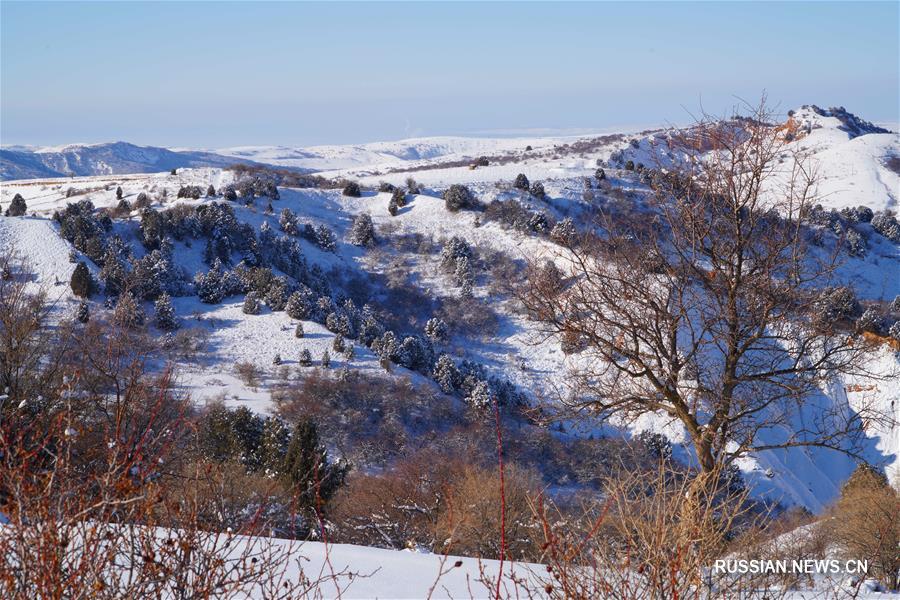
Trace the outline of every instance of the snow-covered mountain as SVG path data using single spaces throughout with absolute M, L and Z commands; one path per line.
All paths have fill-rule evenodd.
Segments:
M 187 167 L 224 167 L 237 163 L 252 163 L 253 161 L 242 158 L 229 157 L 202 151 L 173 151 L 165 148 L 136 145 L 121 141 L 117 142 L 85 145 L 77 144 L 58 147 L 36 148 L 13 147 L 0 149 L 0 179 L 7 180 L 75 176 L 107 175 L 158 172 Z

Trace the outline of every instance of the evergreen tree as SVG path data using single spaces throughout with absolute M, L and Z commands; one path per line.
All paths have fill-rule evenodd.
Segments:
M 595 177 L 598 182 L 598 183 L 606 179 L 606 175 L 604 169 L 600 168 L 596 168 L 598 169 L 595 172 Z
M 343 353 L 344 357 L 346 363 L 350 363 L 355 357 L 355 348 L 353 343 L 346 343 L 345 349 Z
M 305 333 L 304 332 L 304 328 L 302 322 L 298 322 L 296 327 L 295 330 L 295 337 L 298 338 L 303 338 Z
M 321 364 L 323 368 L 329 368 L 331 363 L 330 355 L 327 349 L 323 351 L 323 353 L 321 361 Z
M 297 217 L 289 208 L 286 207 L 281 210 L 279 221 L 280 228 L 288 235 L 295 236 L 299 234 L 298 222 Z
M 350 243 L 357 246 L 369 246 L 375 244 L 375 235 L 374 226 L 371 217 L 368 213 L 361 213 L 355 217 L 351 225 L 349 236 Z
M 532 196 L 540 200 L 546 200 L 546 192 L 544 187 L 542 183 L 537 181 L 531 184 L 530 193 Z
M 216 193 L 216 191 L 213 185 L 211 184 L 210 184 L 207 189 L 206 196 L 209 197 L 215 197 Z
M 307 367 L 312 365 L 312 358 L 311 354 L 309 350 L 304 348 L 300 353 L 299 358 L 299 362 L 298 360 L 300 366 Z
M 85 263 L 78 262 L 72 274 L 70 282 L 71 289 L 75 295 L 84 298 L 89 298 L 93 292 L 94 288 L 94 283 L 89 270 Z
M 474 208 L 478 205 L 474 196 L 467 186 L 459 184 L 453 184 L 443 194 L 446 209 L 451 212 L 456 212 L 463 209 Z
M 224 298 L 225 294 L 223 283 L 223 268 L 221 262 L 216 257 L 209 271 L 205 274 L 197 274 L 195 278 L 195 285 L 198 296 L 202 303 L 213 304 L 217 304 Z
M 493 401 L 493 397 L 489 385 L 484 381 L 479 380 L 475 384 L 465 399 L 468 404 L 474 408 L 481 409 L 489 407 Z
M 116 190 L 116 196 L 117 200 L 121 200 L 123 197 L 123 191 L 120 185 Z
M 433 371 L 433 378 L 438 384 L 444 393 L 451 394 L 456 390 L 460 383 L 460 374 L 451 357 L 446 354 L 441 354 L 435 364 Z
M 315 240 L 317 245 L 324 250 L 332 252 L 336 250 L 336 238 L 333 232 L 325 224 L 321 224 L 315 228 Z
M 164 331 L 171 331 L 177 329 L 179 326 L 171 300 L 170 296 L 164 292 L 159 296 L 154 305 L 155 311 L 155 321 L 158 328 Z
M 514 188 L 524 191 L 528 191 L 530 186 L 529 179 L 523 174 L 521 173 L 516 176 L 514 183 Z
M 242 310 L 244 314 L 254 315 L 258 315 L 261 309 L 258 291 L 249 291 L 246 296 L 243 305 Z
M 6 217 L 13 217 L 26 215 L 27 205 L 21 194 L 16 193 L 5 213 Z
M 393 189 L 392 200 L 397 206 L 401 208 L 406 205 L 406 191 L 400 188 Z
M 327 503 L 344 483 L 349 467 L 341 464 L 332 464 L 328 459 L 326 450 L 320 441 L 316 425 L 312 421 L 304 420 L 295 426 L 288 444 L 282 468 L 282 473 L 297 499 L 299 508 L 309 522 L 314 522 L 317 518 L 321 518 Z
M 130 292 L 124 292 L 120 294 L 115 306 L 114 315 L 114 320 L 118 325 L 131 328 L 138 327 L 144 324 L 145 316 L 142 308 Z
M 355 182 L 348 182 L 343 189 L 342 194 L 349 197 L 360 197 L 361 193 L 360 186 Z
M 280 353 L 276 353 L 274 357 L 273 358 L 273 365 L 277 366 L 282 364 L 282 359 Z
M 392 196 L 388 204 L 388 211 L 391 216 L 397 216 L 399 209 L 399 207 Z
M 314 292 L 306 286 L 302 286 L 299 290 L 290 295 L 284 308 L 285 312 L 293 319 L 305 320 L 310 318 L 314 311 Z
M 333 340 L 332 348 L 335 352 L 339 353 L 343 353 L 345 350 L 345 343 L 343 335 L 341 333 L 337 333 Z
M 81 323 L 87 323 L 90 318 L 89 304 L 83 300 L 79 302 L 79 304 L 74 315 L 75 320 Z
M 434 341 L 444 341 L 447 336 L 447 324 L 442 320 L 438 318 L 431 318 L 426 323 L 424 332 L 428 338 Z

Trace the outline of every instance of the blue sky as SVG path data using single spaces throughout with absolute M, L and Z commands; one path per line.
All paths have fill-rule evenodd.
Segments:
M 841 105 L 871 121 L 900 121 L 898 2 L 770 3 L 707 2 L 623 3 L 340 3 L 81 3 L 1 2 L 0 7 L 0 141 L 4 144 L 47 144 L 125 140 L 143 144 L 202 147 L 257 144 L 353 143 L 424 135 L 506 133 L 535 129 L 599 130 L 619 126 L 652 126 L 690 121 L 689 109 L 722 113 L 737 102 L 735 97 L 756 98 L 764 88 L 784 112 L 800 104 Z

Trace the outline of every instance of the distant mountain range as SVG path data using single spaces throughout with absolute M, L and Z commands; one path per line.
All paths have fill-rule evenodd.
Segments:
M 240 157 L 226 156 L 204 151 L 175 151 L 159 147 L 139 146 L 122 141 L 87 145 L 70 145 L 53 148 L 37 148 L 15 147 L 0 149 L 0 179 L 6 180 L 57 177 L 159 172 L 183 167 L 225 167 L 236 163 L 259 164 Z

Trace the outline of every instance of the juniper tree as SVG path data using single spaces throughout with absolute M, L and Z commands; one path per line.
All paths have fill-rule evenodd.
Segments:
M 242 312 L 245 314 L 254 315 L 258 315 L 261 309 L 258 291 L 249 291 L 246 295 L 242 308 Z
M 337 353 L 343 353 L 345 350 L 345 341 L 343 336 L 341 333 L 337 333 L 334 337 L 332 345 L 332 349 Z
M 123 190 L 120 185 L 116 190 L 116 196 L 117 200 L 121 200 L 123 197 Z
M 300 366 L 307 367 L 312 365 L 312 355 L 308 349 L 304 348 L 300 353 L 298 362 Z
M 444 341 L 447 336 L 447 324 L 442 320 L 438 318 L 431 318 L 426 323 L 424 330 L 427 337 L 434 341 Z
M 349 469 L 347 465 L 331 463 L 328 459 L 326 450 L 320 441 L 316 425 L 311 421 L 305 420 L 298 423 L 293 430 L 285 455 L 281 471 L 296 500 L 299 510 L 308 523 L 317 523 L 321 518 L 328 502 L 343 484 Z
M 342 191 L 342 195 L 350 197 L 361 197 L 361 192 L 359 184 L 351 181 L 346 184 Z
M 75 320 L 80 323 L 87 323 L 90 318 L 90 312 L 88 303 L 83 300 L 79 302 L 74 315 Z
M 119 295 L 118 299 L 115 305 L 114 315 L 114 319 L 117 324 L 124 327 L 133 328 L 139 327 L 144 324 L 145 319 L 145 315 L 143 310 L 139 303 L 130 292 L 126 291 Z
M 408 177 L 405 182 L 406 187 L 408 193 L 412 195 L 416 195 L 421 193 L 421 189 L 419 185 L 414 178 Z
M 321 364 L 323 368 L 329 368 L 331 363 L 330 355 L 327 349 L 322 352 L 324 353 L 323 354 L 321 360 Z
M 27 210 L 27 203 L 20 193 L 16 193 L 5 213 L 6 217 L 16 217 L 25 215 Z
M 604 169 L 600 168 L 596 168 L 598 169 L 595 172 L 595 178 L 598 182 L 598 183 L 603 181 L 606 179 L 606 175 Z
M 73 292 L 77 296 L 84 298 L 89 298 L 93 292 L 94 288 L 94 281 L 86 264 L 82 262 L 78 262 L 71 276 L 70 285 Z
M 446 209 L 451 212 L 457 212 L 463 209 L 475 208 L 477 205 L 477 201 L 469 188 L 464 185 L 458 184 L 453 184 L 443 194 Z
M 289 208 L 285 207 L 281 211 L 279 219 L 279 223 L 281 230 L 288 234 L 288 235 L 295 236 L 299 234 L 298 223 L 297 217 Z
M 348 237 L 351 244 L 362 247 L 375 244 L 375 235 L 374 226 L 371 217 L 368 213 L 361 213 L 354 218 L 351 226 Z
M 534 197 L 540 200 L 546 200 L 546 192 L 544 187 L 542 183 L 537 181 L 532 183 L 530 189 L 530 194 Z
M 432 377 L 444 393 L 451 394 L 457 389 L 460 384 L 461 380 L 460 374 L 455 364 L 450 356 L 446 354 L 441 354 L 434 365 Z
M 483 409 L 489 407 L 493 403 L 494 399 L 489 386 L 486 381 L 477 381 L 472 387 L 465 399 L 466 403 L 476 409 Z
M 513 184 L 514 188 L 524 191 L 528 191 L 530 184 L 528 178 L 524 174 L 520 173 L 516 177 Z
M 346 363 L 350 363 L 355 357 L 355 347 L 353 343 L 347 343 L 343 352 L 344 358 Z
M 280 353 L 276 353 L 273 358 L 273 362 L 272 360 L 273 365 L 278 366 L 282 364 L 282 359 Z
M 388 204 L 388 211 L 391 216 L 396 216 L 399 211 L 399 206 L 392 196 Z
M 315 295 L 313 291 L 305 285 L 301 285 L 301 288 L 290 295 L 284 308 L 285 312 L 293 319 L 305 320 L 311 318 L 315 309 L 314 297 Z
M 154 305 L 155 313 L 155 322 L 157 327 L 164 331 L 172 331 L 179 327 L 170 296 L 164 292 L 159 296 Z
M 392 201 L 396 203 L 397 206 L 401 208 L 406 205 L 406 191 L 400 188 L 396 188 L 392 194 Z
M 298 338 L 303 338 L 305 334 L 304 329 L 302 322 L 298 322 L 295 328 L 295 337 Z
M 211 184 L 210 184 L 207 189 L 206 194 L 207 197 L 215 197 L 216 193 L 216 191 L 213 185 Z
M 336 243 L 337 241 L 335 235 L 327 225 L 321 224 L 315 228 L 315 243 L 324 250 L 331 252 L 336 251 Z

